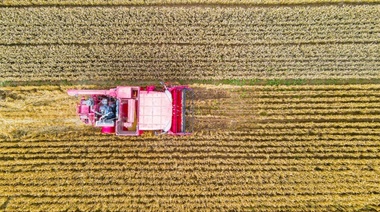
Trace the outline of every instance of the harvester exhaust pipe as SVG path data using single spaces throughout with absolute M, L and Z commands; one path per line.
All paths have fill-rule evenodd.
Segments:
M 160 83 L 165 89 L 166 91 L 167 89 L 167 87 L 164 82 L 160 81 Z
M 115 89 L 105 90 L 76 90 L 70 89 L 72 90 L 68 90 L 67 92 L 69 96 L 88 95 L 114 95 Z

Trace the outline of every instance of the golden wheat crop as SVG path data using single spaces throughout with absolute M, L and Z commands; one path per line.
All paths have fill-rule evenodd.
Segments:
M 246 86 L 219 85 L 219 86 L 193 84 L 193 88 L 198 95 L 196 102 L 197 109 L 197 125 L 195 135 L 188 137 L 153 136 L 146 134 L 141 137 L 120 137 L 100 135 L 98 131 L 81 125 L 75 114 L 76 98 L 68 97 L 65 92 L 71 86 L 33 86 L 1 87 L 0 92 L 2 98 L 0 110 L 1 131 L 0 166 L 0 199 L 4 209 L 12 211 L 37 210 L 55 211 L 68 210 L 264 210 L 284 210 L 288 211 L 311 210 L 358 210 L 378 207 L 380 182 L 378 177 L 380 164 L 378 147 L 379 141 L 380 114 L 377 93 L 380 89 L 380 84 L 361 85 Z

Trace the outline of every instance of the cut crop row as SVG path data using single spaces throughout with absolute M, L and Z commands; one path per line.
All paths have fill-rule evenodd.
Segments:
M 376 5 L 338 6 L 309 7 L 277 7 L 276 9 L 263 7 L 234 8 L 224 7 L 175 7 L 133 7 L 129 8 L 119 7 L 79 7 L 59 8 L 55 7 L 29 8 L 0 8 L 2 15 L 2 27 L 0 44 L 29 44 L 90 43 L 117 43 L 121 44 L 132 43 L 153 43 L 226 44 L 300 43 L 339 42 L 376 42 L 379 31 L 376 27 L 380 18 L 379 14 L 380 10 Z

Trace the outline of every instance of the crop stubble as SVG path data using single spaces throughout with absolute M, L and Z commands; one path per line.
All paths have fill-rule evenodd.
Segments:
M 353 78 L 376 79 L 380 77 L 379 63 L 380 49 L 379 43 L 380 5 L 334 5 L 314 7 L 303 6 L 281 7 L 161 7 L 157 6 L 141 7 L 0 7 L 0 77 L 1 81 L 56 80 L 151 80 L 158 78 L 176 80 L 267 79 L 346 79 Z
M 68 86 L 22 86 L 1 88 L 2 100 L 0 109 L 1 119 L 0 180 L 1 200 L 7 203 L 6 210 L 96 210 L 140 209 L 165 210 L 199 209 L 248 210 L 252 209 L 273 210 L 301 210 L 313 208 L 321 210 L 378 208 L 379 196 L 379 123 L 380 116 L 378 94 L 380 85 L 315 85 L 293 86 L 262 86 L 192 85 L 198 94 L 196 105 L 198 109 L 196 113 L 197 123 L 195 136 L 186 137 L 154 137 L 147 135 L 140 138 L 130 138 L 99 135 L 97 131 L 80 125 L 74 110 L 76 99 L 65 95 Z
M 310 4 L 314 4 L 318 5 L 320 4 L 343 3 L 358 3 L 356 0 L 289 0 L 152 0 L 148 1 L 144 0 L 127 0 L 129 1 L 121 0 L 91 0 L 87 1 L 75 0 L 21 0 L 17 1 L 7 0 L 3 0 L 0 2 L 0 6 L 125 6 L 144 5 L 142 6 L 153 5 L 167 6 L 178 5 L 196 5 L 200 6 L 209 5 L 219 5 L 229 6 L 233 5 L 250 6 L 262 6 L 285 5 Z M 358 2 L 362 4 L 369 3 L 378 3 L 378 0 L 363 0 Z

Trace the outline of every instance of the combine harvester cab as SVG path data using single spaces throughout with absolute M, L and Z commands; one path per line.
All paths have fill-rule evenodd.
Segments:
M 119 87 L 107 90 L 68 90 L 69 96 L 82 96 L 80 102 L 77 106 L 77 114 L 81 120 L 86 124 L 101 128 L 103 134 L 112 134 L 130 136 L 136 136 L 140 135 L 145 131 L 152 131 L 158 134 L 183 135 L 189 135 L 192 131 L 194 112 L 193 101 L 194 93 L 192 89 L 187 86 L 175 86 L 167 87 L 162 91 L 156 90 L 155 86 L 140 87 L 136 86 L 117 86 Z

